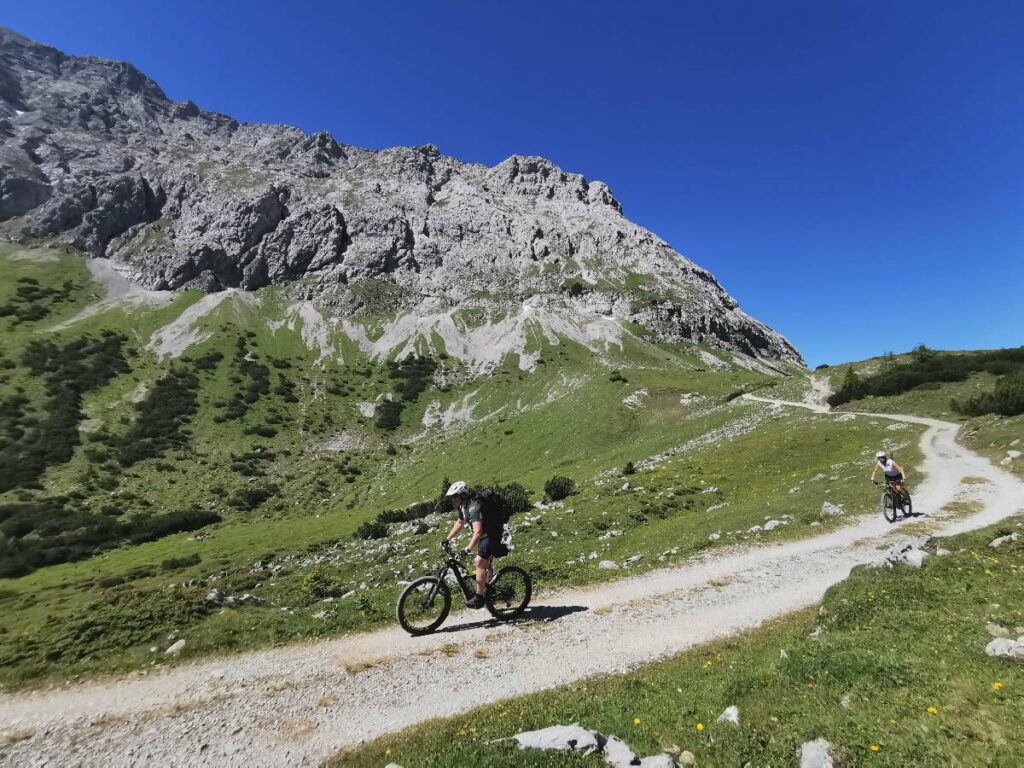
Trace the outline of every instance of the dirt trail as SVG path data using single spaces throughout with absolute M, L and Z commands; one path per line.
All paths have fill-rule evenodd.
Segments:
M 99 765 L 252 766 L 315 765 L 337 749 L 435 717 L 454 714 L 497 699 L 561 685 L 591 675 L 623 671 L 815 603 L 855 565 L 879 559 L 884 549 L 909 537 L 876 516 L 814 538 L 780 544 L 712 551 L 683 564 L 610 584 L 545 597 L 522 624 L 498 625 L 466 610 L 450 618 L 446 630 L 425 638 L 410 638 L 396 628 L 309 645 L 271 650 L 108 684 L 85 684 L 61 691 L 11 696 L 0 702 L 0 735 L 17 730 L 34 731 L 34 737 L 0 751 L 0 763 L 15 765 Z M 954 442 L 958 425 L 918 417 L 863 413 L 871 418 L 926 424 L 921 443 L 926 459 L 916 473 L 928 479 L 915 486 L 915 509 L 934 512 L 953 500 L 978 501 L 982 510 L 970 517 L 937 521 L 942 534 L 985 526 L 1021 510 L 1024 483 Z M 791 403 L 749 397 L 764 402 L 828 412 L 819 402 Z M 478 683 L 501 678 L 501 689 Z M 984 478 L 986 482 L 962 483 L 964 477 Z M 487 658 L 475 658 L 475 649 L 486 649 Z

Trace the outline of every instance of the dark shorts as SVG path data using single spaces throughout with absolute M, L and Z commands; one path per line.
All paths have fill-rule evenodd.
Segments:
M 893 476 L 885 475 L 886 482 L 894 484 L 899 485 L 903 483 L 903 478 L 902 474 L 898 474 Z
M 479 541 L 477 547 L 478 556 L 487 559 L 506 556 L 508 552 L 507 546 L 501 542 L 500 537 L 488 535 Z

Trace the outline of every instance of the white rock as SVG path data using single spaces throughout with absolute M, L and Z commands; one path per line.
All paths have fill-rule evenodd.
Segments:
M 1016 542 L 1019 538 L 1019 534 L 1015 532 L 1008 535 L 996 538 L 988 544 L 992 548 L 998 548 L 1008 542 Z
M 1012 651 L 1018 646 L 1019 640 L 1015 640 L 1011 638 L 1001 637 L 992 640 L 986 645 L 985 650 L 986 655 L 994 657 L 1006 656 L 1010 656 Z
M 639 763 L 639 768 L 678 768 L 678 764 L 667 754 L 658 755 L 642 758 Z
M 607 560 L 603 560 L 599 562 L 598 567 L 600 569 L 606 570 L 619 569 L 620 567 L 617 562 Z
M 696 759 L 694 754 L 687 750 L 680 754 L 679 762 L 681 766 L 692 766 L 696 764 Z
M 799 768 L 833 768 L 833 761 L 830 751 L 830 743 L 822 737 L 813 741 L 807 742 L 801 746 L 799 758 Z
M 764 524 L 764 531 L 769 531 L 773 530 L 778 527 L 787 524 L 783 521 L 777 520 L 770 520 Z
M 745 531 L 748 533 L 757 533 L 762 531 L 763 527 L 759 525 L 755 525 Z
M 609 736 L 604 747 L 604 751 L 605 761 L 614 768 L 626 768 L 637 765 L 639 761 L 637 756 L 622 740 L 615 736 Z
M 709 535 L 709 537 L 708 537 L 710 541 L 716 541 L 720 539 L 721 538 L 721 534 L 720 532 L 716 532 Z
M 589 754 L 600 751 L 606 741 L 600 733 L 575 725 L 564 726 L 558 725 L 542 729 L 518 734 L 512 737 L 518 744 L 521 749 L 581 751 Z
M 843 515 L 845 511 L 841 505 L 836 505 L 829 502 L 825 501 L 822 506 L 820 514 L 823 517 L 834 517 Z
M 625 560 L 625 564 L 629 565 L 638 562 L 643 559 L 644 555 L 636 555 L 630 557 Z
M 789 658 L 789 656 L 788 652 L 784 649 L 783 649 L 781 650 L 780 651 L 780 658 Z
M 178 653 L 184 649 L 186 645 L 185 639 L 179 639 L 165 650 L 165 655 L 174 655 Z
M 1007 450 L 1006 452 L 1008 459 L 1015 460 L 1021 457 L 1022 453 L 1018 450 Z
M 727 723 L 740 724 L 740 719 L 739 710 L 737 706 L 731 705 L 724 710 L 715 721 L 721 723 Z
M 222 603 L 225 597 L 224 594 L 221 590 L 217 589 L 212 589 L 206 597 L 206 601 L 212 603 Z

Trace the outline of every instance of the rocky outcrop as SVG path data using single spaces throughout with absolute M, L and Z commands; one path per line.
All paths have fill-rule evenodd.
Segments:
M 710 274 L 674 251 L 666 242 L 623 217 L 622 207 L 605 184 L 562 170 L 544 158 L 514 156 L 490 168 L 443 156 L 434 145 L 373 151 L 341 144 L 326 132 L 307 134 L 286 126 L 242 124 L 189 102 L 172 103 L 154 82 L 127 63 L 67 55 L 0 28 L 0 228 L 11 238 L 57 238 L 115 262 L 127 277 L 150 289 L 251 289 L 297 282 L 294 298 L 315 301 L 323 310 L 348 317 L 386 312 L 437 313 L 472 304 L 495 317 L 525 314 L 527 304 L 576 318 L 609 318 L 641 324 L 660 342 L 698 341 L 761 358 L 803 362 L 796 350 L 780 335 L 746 315 Z

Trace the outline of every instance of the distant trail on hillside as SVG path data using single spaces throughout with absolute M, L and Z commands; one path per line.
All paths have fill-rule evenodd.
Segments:
M 316 765 L 338 749 L 436 717 L 451 715 L 507 697 L 561 685 L 589 676 L 624 671 L 813 604 L 856 565 L 878 560 L 881 549 L 910 539 L 877 515 L 820 536 L 781 544 L 710 551 L 682 565 L 591 588 L 569 590 L 544 599 L 523 624 L 499 625 L 467 610 L 454 615 L 445 632 L 413 639 L 396 628 L 313 644 L 271 650 L 179 668 L 158 675 L 7 697 L 0 705 L 0 734 L 21 729 L 36 735 L 0 751 L 0 756 L 18 765 L 139 765 L 213 766 Z M 926 458 L 911 478 L 926 477 L 914 487 L 915 508 L 929 512 L 939 534 L 953 534 L 992 524 L 1021 510 L 1024 483 L 955 442 L 958 425 L 932 419 L 888 414 L 859 414 L 866 417 L 927 425 L 920 444 Z M 978 502 L 981 511 L 968 517 L 944 520 L 939 510 L 953 500 Z M 748 396 L 750 400 L 829 413 L 819 402 L 799 403 Z M 481 681 L 501 681 L 501 685 L 480 685 Z

